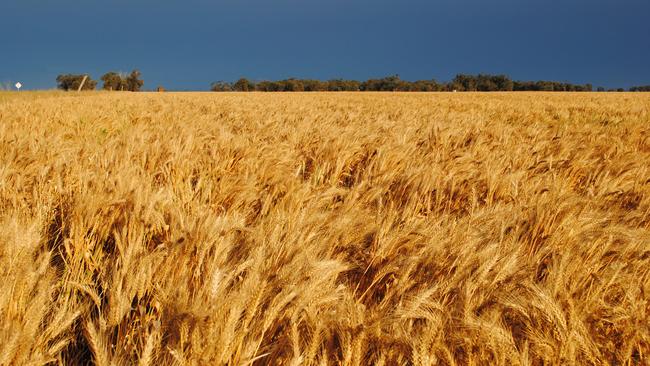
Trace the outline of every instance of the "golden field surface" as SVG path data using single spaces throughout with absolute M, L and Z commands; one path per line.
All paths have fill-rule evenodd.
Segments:
M 572 93 L 290 93 L 97 93 L 0 94 L 0 365 L 86 364 L 107 365 L 610 365 L 650 365 L 650 94 Z

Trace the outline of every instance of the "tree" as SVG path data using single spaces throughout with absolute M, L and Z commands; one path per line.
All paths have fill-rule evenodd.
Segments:
M 340 88 L 344 91 L 359 91 L 361 83 L 359 81 L 353 80 L 343 80 L 339 79 L 340 84 Z
M 411 91 L 419 91 L 423 92 L 430 91 L 436 91 L 435 80 L 433 80 L 433 84 L 432 85 L 431 81 L 425 80 L 419 80 L 409 84 L 411 84 L 410 92 Z
M 83 80 L 86 75 L 82 74 L 62 74 L 57 76 L 56 80 L 57 82 L 57 88 L 67 91 L 72 90 L 78 90 Z M 96 88 L 97 82 L 88 76 L 81 90 L 93 90 Z
M 233 90 L 236 91 L 244 91 L 242 92 L 253 91 L 255 88 L 255 84 L 251 81 L 245 78 L 240 78 L 233 86 Z
M 126 90 L 134 92 L 140 91 L 140 90 L 144 84 L 144 82 L 141 78 L 141 73 L 137 70 L 133 70 L 125 80 L 126 84 Z
M 379 79 L 370 79 L 365 82 L 360 84 L 360 90 L 367 91 L 407 91 L 410 89 L 408 83 L 400 79 L 399 75 L 393 75 Z
M 112 72 L 108 72 L 101 77 L 101 79 L 103 82 L 103 89 L 108 90 L 115 91 L 128 89 L 126 81 L 119 73 L 114 72 L 110 71 Z
M 224 81 L 216 81 L 218 82 L 213 82 L 211 85 L 211 90 L 214 91 L 221 92 L 232 91 L 233 87 L 232 83 Z
M 479 74 L 476 78 L 475 76 L 476 82 L 476 90 L 479 91 L 495 91 L 499 90 L 497 84 L 493 81 L 493 77 L 491 75 L 483 74 Z
M 290 78 L 288 79 L 283 81 L 284 85 L 285 85 L 284 90 L 287 91 L 295 91 L 299 92 L 300 91 L 304 91 L 304 85 L 301 80 L 299 80 L 294 78 Z
M 381 79 L 380 84 L 380 90 L 383 91 L 395 91 L 399 90 L 402 83 L 401 79 L 400 79 L 399 75 L 392 75 Z
M 452 80 L 452 84 L 455 86 L 454 90 L 465 91 L 477 91 L 478 78 L 475 75 L 459 74 Z
M 258 82 L 254 88 L 258 91 L 270 92 L 275 91 L 279 91 L 279 87 L 277 82 L 269 81 L 261 81 L 263 82 Z
M 306 80 L 302 80 L 303 85 L 304 87 L 304 91 L 323 91 L 327 90 L 327 83 L 324 83 L 319 80 L 314 80 L 308 79 Z
M 496 84 L 498 92 L 499 91 L 513 91 L 514 87 L 514 82 L 506 75 L 497 75 L 495 76 L 491 76 L 491 78 L 492 82 Z

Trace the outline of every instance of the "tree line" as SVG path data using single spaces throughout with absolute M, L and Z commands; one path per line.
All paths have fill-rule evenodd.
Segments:
M 409 81 L 403 80 L 398 75 L 394 75 L 378 79 L 370 79 L 362 82 L 355 80 L 334 79 L 326 81 L 292 78 L 275 81 L 263 81 L 255 82 L 245 78 L 241 78 L 235 82 L 219 81 L 211 84 L 211 91 L 252 91 L 275 92 L 308 91 L 396 91 L 419 92 L 444 91 L 556 91 L 583 92 L 593 91 L 593 84 L 576 84 L 553 81 L 516 81 L 505 75 L 480 74 L 476 75 L 466 74 L 458 74 L 449 82 L 439 82 L 434 79 L 428 80 Z M 650 86 L 631 87 L 629 91 L 650 91 Z M 606 89 L 598 86 L 597 91 L 624 91 L 624 89 Z
M 635 86 L 630 88 L 629 90 L 633 92 L 650 92 L 650 85 L 645 85 L 647 86 Z
M 103 83 L 102 89 L 112 91 L 130 91 L 135 92 L 140 91 L 144 84 L 140 71 L 134 70 L 129 74 L 120 73 L 111 71 L 104 74 L 100 79 Z M 86 76 L 86 79 L 82 86 L 81 90 L 95 90 L 97 86 L 97 81 L 93 80 L 89 75 L 83 74 L 63 74 L 56 76 L 57 88 L 65 91 L 74 90 L 78 90 Z
M 595 90 L 591 84 L 576 84 L 553 81 L 523 81 L 513 80 L 507 75 L 473 74 L 458 74 L 450 82 L 439 82 L 434 79 L 411 81 L 403 80 L 397 75 L 393 75 L 382 78 L 363 81 L 340 79 L 326 80 L 289 78 L 284 80 L 255 82 L 246 78 L 241 78 L 235 82 L 219 81 L 211 84 L 211 91 L 260 91 L 264 92 L 321 91 L 394 91 L 417 92 L 452 91 L 553 91 L 586 92 Z M 134 70 L 129 74 L 114 72 L 108 72 L 101 76 L 102 89 L 112 91 L 140 91 L 144 84 L 140 71 Z M 57 88 L 64 90 L 78 90 L 85 76 L 84 74 L 62 74 L 57 77 Z M 96 90 L 98 82 L 88 76 L 81 90 Z M 628 91 L 637 92 L 650 92 L 650 85 L 630 87 Z M 626 91 L 622 88 L 609 89 L 598 87 L 595 91 Z M 157 90 L 165 90 L 161 86 Z

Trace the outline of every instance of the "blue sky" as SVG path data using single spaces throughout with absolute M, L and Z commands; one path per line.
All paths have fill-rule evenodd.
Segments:
M 55 87 L 55 77 L 61 73 L 90 73 L 96 80 L 106 71 L 129 71 L 134 68 L 141 69 L 147 89 L 161 85 L 171 89 L 207 89 L 213 80 L 233 80 L 243 75 L 256 80 L 293 77 L 326 79 L 339 77 L 363 80 L 397 73 L 406 80 L 425 79 L 450 80 L 457 73 L 506 73 L 515 79 L 568 81 L 613 87 L 650 84 L 650 0 L 272 0 L 101 0 L 0 0 L 0 82 L 20 81 L 29 89 Z

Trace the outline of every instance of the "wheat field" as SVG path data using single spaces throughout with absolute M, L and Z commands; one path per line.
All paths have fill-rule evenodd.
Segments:
M 0 98 L 0 365 L 646 365 L 650 364 L 650 94 L 452 93 L 96 93 L 3 94 Z

